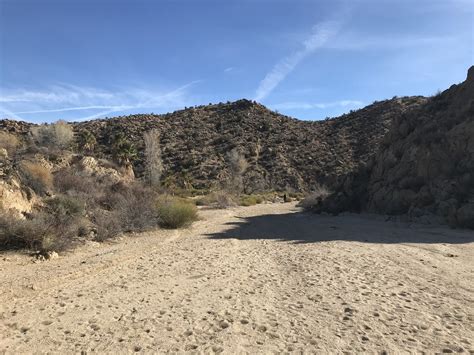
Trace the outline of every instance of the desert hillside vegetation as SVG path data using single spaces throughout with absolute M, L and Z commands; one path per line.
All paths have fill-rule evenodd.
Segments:
M 69 248 L 87 240 L 103 241 L 126 232 L 136 232 L 154 228 L 178 228 L 187 226 L 197 219 L 197 205 L 221 208 L 236 205 L 250 206 L 267 201 L 287 201 L 308 195 L 302 204 L 306 209 L 318 212 L 366 211 L 391 215 L 402 215 L 410 219 L 474 228 L 474 69 L 470 68 L 466 81 L 432 97 L 402 97 L 378 102 L 336 118 L 319 121 L 303 121 L 279 114 L 255 102 L 247 100 L 193 107 L 163 115 L 147 114 L 72 123 L 62 121 L 40 125 L 4 119 L 0 121 L 0 248 L 28 248 L 42 253 Z

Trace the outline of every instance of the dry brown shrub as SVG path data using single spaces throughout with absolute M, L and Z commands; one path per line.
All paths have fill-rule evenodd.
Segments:
M 122 223 L 118 212 L 114 211 L 109 211 L 98 209 L 92 212 L 92 220 L 95 227 L 95 239 L 98 241 L 104 241 L 108 239 L 114 238 L 118 236 L 123 232 Z
M 116 183 L 105 189 L 104 193 L 97 202 L 98 208 L 92 213 L 93 217 L 93 221 L 97 228 L 97 240 L 103 240 L 111 238 L 123 232 L 135 232 L 144 231 L 152 228 L 158 226 L 158 217 L 156 207 L 157 194 L 153 190 L 138 183 Z
M 72 126 L 65 121 L 60 120 L 55 123 L 51 124 L 45 124 L 37 126 L 31 128 L 31 133 L 36 143 L 41 146 L 58 148 L 65 149 L 69 147 L 73 141 L 74 137 L 74 132 Z
M 13 155 L 16 151 L 20 144 L 18 138 L 14 135 L 10 133 L 2 131 L 0 131 L 0 148 L 2 148 L 6 149 L 9 155 Z
M 326 187 L 322 185 L 317 185 L 309 195 L 305 197 L 303 201 L 301 201 L 300 205 L 305 209 L 310 209 L 314 206 L 318 205 L 320 203 L 331 194 L 330 190 Z
M 25 183 L 33 189 L 36 193 L 41 194 L 51 190 L 53 186 L 53 176 L 48 168 L 44 166 L 37 162 L 27 161 L 22 161 L 20 167 L 22 174 Z
M 236 200 L 237 198 L 231 194 L 225 191 L 216 191 L 211 193 L 196 200 L 196 205 L 206 206 L 215 207 L 213 208 L 223 209 L 236 206 L 237 205 Z
M 0 211 L 0 249 L 8 249 L 25 248 L 43 253 L 50 251 L 58 251 L 68 249 L 74 246 L 77 242 L 78 233 L 80 226 L 78 219 L 70 217 L 59 217 L 55 215 L 42 212 L 37 213 L 24 220 L 19 219 L 7 212 Z

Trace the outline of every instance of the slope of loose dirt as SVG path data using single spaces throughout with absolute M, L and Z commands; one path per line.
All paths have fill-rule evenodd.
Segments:
M 380 221 L 376 217 L 350 215 L 335 217 L 301 214 L 294 204 L 273 204 L 226 210 L 201 211 L 202 219 L 192 229 L 179 231 L 162 231 L 126 238 L 114 244 L 89 244 L 66 256 L 48 262 L 33 264 L 31 258 L 17 253 L 2 253 L 0 259 L 0 352 L 13 353 L 47 352 L 60 353 L 80 352 L 189 351 L 234 353 L 240 351 L 252 353 L 300 350 L 326 352 L 358 352 L 473 351 L 474 240 L 472 232 Z

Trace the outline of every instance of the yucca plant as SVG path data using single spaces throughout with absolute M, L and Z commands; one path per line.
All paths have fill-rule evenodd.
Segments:
M 80 147 L 86 151 L 91 152 L 93 151 L 95 147 L 97 142 L 95 137 L 94 134 L 87 130 L 83 131 L 82 131 L 80 135 L 79 140 Z
M 134 145 L 124 137 L 123 133 L 120 133 L 115 136 L 113 144 L 113 153 L 118 163 L 126 167 L 130 166 L 137 156 L 137 151 Z

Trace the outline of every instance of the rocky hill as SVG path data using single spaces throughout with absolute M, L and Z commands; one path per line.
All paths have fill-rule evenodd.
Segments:
M 421 105 L 396 117 L 389 132 L 385 137 L 377 153 L 370 159 L 368 164 L 360 168 L 357 172 L 348 174 L 332 195 L 313 207 L 317 211 L 341 212 L 346 210 L 353 211 L 366 211 L 394 215 L 407 215 L 412 219 L 436 220 L 448 222 L 450 225 L 474 228 L 474 67 L 470 67 L 466 81 L 458 85 L 454 85 L 447 90 L 431 98 Z
M 285 190 L 308 191 L 316 184 L 335 186 L 340 179 L 367 162 L 376 151 L 393 120 L 404 113 L 425 103 L 426 99 L 421 97 L 406 97 L 377 102 L 367 107 L 336 118 L 323 121 L 301 121 L 276 113 L 253 101 L 241 100 L 231 103 L 194 107 L 162 115 L 135 115 L 83 122 L 72 123 L 77 136 L 87 130 L 96 137 L 98 143 L 91 156 L 111 158 L 111 141 L 116 134 L 122 133 L 138 148 L 138 158 L 134 163 L 135 175 L 142 176 L 143 168 L 143 133 L 155 128 L 161 132 L 161 143 L 164 166 L 164 178 L 186 179 L 194 188 L 206 188 L 222 185 L 229 177 L 229 165 L 225 155 L 233 149 L 237 149 L 250 164 L 244 175 L 244 185 L 247 192 L 270 190 Z M 4 120 L 0 122 L 0 129 L 27 136 L 32 124 Z

